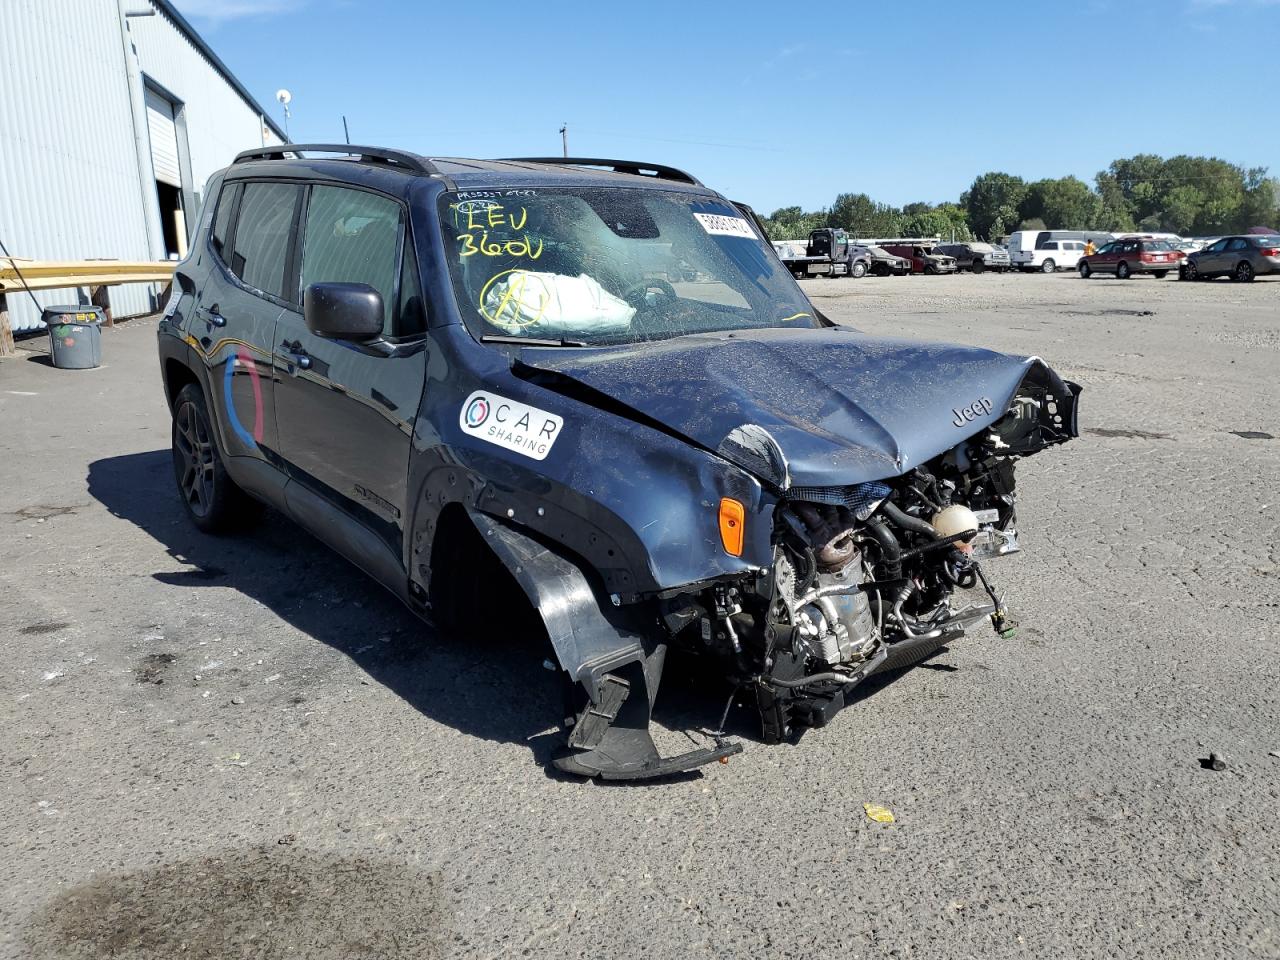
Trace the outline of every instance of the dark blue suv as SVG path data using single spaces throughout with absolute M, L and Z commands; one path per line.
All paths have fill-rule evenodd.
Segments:
M 982 564 L 1017 549 L 1013 461 L 1074 436 L 1077 389 L 1039 361 L 959 346 L 873 338 L 834 324 L 813 307 L 773 252 L 753 212 L 664 165 L 594 159 L 440 160 L 374 147 L 288 145 L 245 152 L 212 180 L 190 255 L 178 267 L 158 342 L 172 418 L 175 480 L 194 524 L 213 534 L 243 523 L 259 500 L 283 512 L 344 555 L 430 621 L 465 632 L 493 629 L 503 611 L 522 605 L 539 613 L 572 698 L 558 768 L 588 777 L 643 778 L 682 772 L 742 749 L 717 736 L 685 755 L 661 758 L 646 729 L 668 647 L 715 663 L 729 697 L 744 697 L 759 711 L 763 740 L 774 743 L 827 722 L 868 674 L 909 666 L 980 621 L 1011 629 Z

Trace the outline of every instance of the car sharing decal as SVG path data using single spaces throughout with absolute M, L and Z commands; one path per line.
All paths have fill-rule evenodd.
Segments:
M 540 461 L 545 459 L 550 452 L 563 426 L 562 417 L 486 391 L 475 391 L 467 399 L 460 410 L 459 424 L 464 433 Z

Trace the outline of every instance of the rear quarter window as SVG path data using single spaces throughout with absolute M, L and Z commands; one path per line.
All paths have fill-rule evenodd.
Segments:
M 235 204 L 240 195 L 241 185 L 237 183 L 225 187 L 220 191 L 210 241 L 214 251 L 219 257 L 225 261 L 224 253 L 227 240 L 229 236 Z
M 296 184 L 268 182 L 249 182 L 244 187 L 232 241 L 232 250 L 229 265 L 233 273 L 248 286 L 277 298 L 283 298 L 287 253 L 300 189 Z

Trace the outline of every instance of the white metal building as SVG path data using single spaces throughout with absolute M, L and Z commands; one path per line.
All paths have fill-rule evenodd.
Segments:
M 284 141 L 284 134 L 168 0 L 0 0 L 0 240 L 14 257 L 42 260 L 92 259 L 161 260 L 184 254 L 208 177 L 244 149 Z M 155 309 L 158 284 L 111 287 L 111 306 L 116 317 L 134 315 Z M 8 302 L 14 330 L 41 327 L 29 297 L 10 294 Z M 42 304 L 85 302 L 87 291 L 36 292 Z

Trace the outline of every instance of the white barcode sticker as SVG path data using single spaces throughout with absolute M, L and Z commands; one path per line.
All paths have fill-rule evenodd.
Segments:
M 974 515 L 978 522 L 985 524 L 998 522 L 999 518 L 999 512 L 995 509 L 982 510 L 974 511 Z
M 751 226 L 744 218 L 724 215 L 701 213 L 694 212 L 694 216 L 708 234 L 739 237 L 749 239 L 758 239 Z

